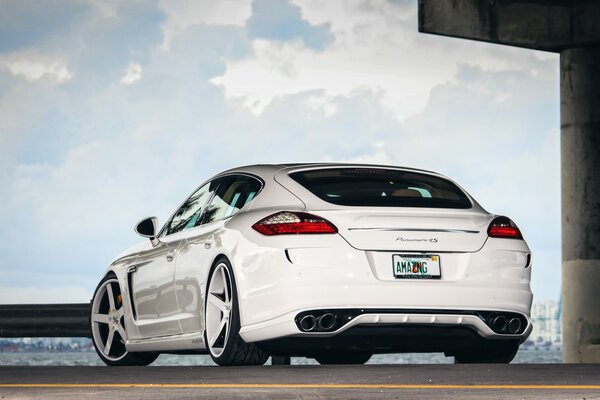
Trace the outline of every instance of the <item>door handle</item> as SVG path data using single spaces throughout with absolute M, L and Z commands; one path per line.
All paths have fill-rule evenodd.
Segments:
M 175 250 L 172 250 L 167 253 L 166 258 L 168 262 L 172 262 L 174 260 Z

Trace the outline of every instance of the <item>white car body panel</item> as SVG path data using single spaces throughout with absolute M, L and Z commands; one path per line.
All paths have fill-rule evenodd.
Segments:
M 185 233 L 181 232 L 169 236 L 164 239 L 161 246 L 154 247 L 150 246 L 139 252 L 136 261 L 136 270 L 129 278 L 131 287 L 133 292 L 132 296 L 135 304 L 137 317 L 135 323 L 141 338 L 150 338 L 160 336 L 176 335 L 182 333 L 179 321 L 180 316 L 173 278 L 178 260 L 180 242 L 185 239 Z
M 313 164 L 309 165 L 264 165 L 243 167 L 227 171 L 215 177 L 233 174 L 251 174 L 265 182 L 262 191 L 234 216 L 160 238 L 161 243 L 155 248 L 148 240 L 124 253 L 108 267 L 119 279 L 125 310 L 128 351 L 152 351 L 201 350 L 206 349 L 203 337 L 204 296 L 211 267 L 219 256 L 226 256 L 233 267 L 238 297 L 241 324 L 240 335 L 247 342 L 258 342 L 287 337 L 334 336 L 360 324 L 424 324 L 468 327 L 484 338 L 515 338 L 523 342 L 532 330 L 529 318 L 532 299 L 530 286 L 531 252 L 524 240 L 488 238 L 487 228 L 495 216 L 488 213 L 469 196 L 474 207 L 467 209 L 438 209 L 387 207 L 344 207 L 321 200 L 287 175 L 292 171 L 329 167 L 361 168 L 365 165 L 339 164 Z M 265 236 L 250 227 L 266 216 L 283 210 L 309 212 L 327 219 L 338 228 L 339 234 Z M 442 278 L 434 280 L 405 280 L 394 278 L 392 270 L 392 254 L 435 254 L 440 256 Z M 360 315 L 336 331 L 327 333 L 301 332 L 295 320 L 299 313 L 310 310 L 355 309 L 378 310 Z M 495 334 L 482 319 L 474 315 L 452 314 L 452 310 L 471 311 L 497 311 L 517 313 L 528 319 L 524 332 L 515 336 Z M 368 166 L 375 168 L 406 169 L 384 166 Z M 435 173 L 417 172 L 442 177 Z

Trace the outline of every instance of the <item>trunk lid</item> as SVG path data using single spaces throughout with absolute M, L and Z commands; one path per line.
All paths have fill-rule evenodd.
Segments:
M 483 246 L 487 238 L 487 228 L 492 218 L 489 214 L 470 210 L 451 210 L 411 208 L 376 210 L 372 208 L 352 207 L 352 209 L 324 210 L 308 211 L 327 219 L 337 227 L 341 236 L 353 247 L 362 250 L 386 251 L 429 252 L 475 252 Z

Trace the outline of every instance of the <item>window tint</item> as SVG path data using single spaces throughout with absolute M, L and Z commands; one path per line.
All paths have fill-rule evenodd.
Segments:
M 453 183 L 445 179 L 415 172 L 373 168 L 336 168 L 305 171 L 290 174 L 291 177 L 321 199 L 330 203 L 346 206 L 416 207 L 471 209 L 472 205 L 466 194 Z
M 209 200 L 217 185 L 216 180 L 203 186 L 194 193 L 190 197 L 174 215 L 168 226 L 165 234 L 168 235 L 185 229 L 189 229 L 197 225 L 198 225 L 204 206 Z
M 225 177 L 220 179 L 220 184 L 202 219 L 202 224 L 213 222 L 222 219 L 226 218 L 235 214 L 242 208 L 251 201 L 261 188 L 261 184 L 257 179 L 247 176 L 237 175 Z

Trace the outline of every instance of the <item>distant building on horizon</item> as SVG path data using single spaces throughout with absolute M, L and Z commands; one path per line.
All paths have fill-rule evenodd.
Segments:
M 533 324 L 533 330 L 528 340 L 532 342 L 536 346 L 560 346 L 562 342 L 561 305 L 560 302 L 549 300 L 537 301 L 533 303 L 531 311 L 531 317 Z

